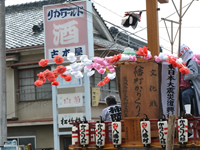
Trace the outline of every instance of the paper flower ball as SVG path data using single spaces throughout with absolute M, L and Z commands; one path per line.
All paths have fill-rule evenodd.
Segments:
M 55 81 L 51 83 L 51 85 L 58 86 L 59 84 L 59 82 L 57 81 Z
M 67 58 L 71 63 L 75 62 L 77 58 L 76 58 L 74 53 L 68 53 Z
M 64 80 L 68 82 L 72 80 L 72 76 L 68 74 L 67 74 L 64 79 L 66 79 Z
M 43 72 L 45 77 L 46 79 L 47 77 L 47 79 L 54 74 L 49 70 L 47 69 Z
M 86 55 L 81 55 L 80 59 L 81 61 L 85 61 L 88 60 L 88 56 Z
M 107 76 L 104 78 L 104 83 L 108 83 L 110 80 Z
M 34 86 L 35 85 L 38 87 L 43 85 L 43 81 L 39 80 L 37 80 L 34 82 Z
M 97 86 L 101 86 L 100 87 L 105 85 L 106 84 L 102 81 L 100 81 L 97 85 Z
M 104 74 L 105 73 L 105 69 L 101 69 L 103 68 L 99 69 L 98 71 L 100 74 Z
M 66 67 L 65 67 L 62 65 L 59 66 L 58 65 L 56 69 L 59 74 L 62 74 L 67 70 Z
M 57 64 L 61 64 L 63 61 L 64 60 L 61 56 L 57 55 L 54 57 L 54 62 Z
M 89 72 L 87 72 L 87 76 L 90 77 L 96 72 L 93 70 Z
M 39 62 L 39 66 L 44 67 L 48 64 L 49 60 L 47 59 L 41 59 Z
M 57 80 L 56 79 L 54 75 L 53 75 L 48 78 L 49 82 L 53 82 Z

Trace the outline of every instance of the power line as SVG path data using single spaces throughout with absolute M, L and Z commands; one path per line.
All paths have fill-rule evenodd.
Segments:
M 92 0 L 93 2 L 99 5 L 107 10 L 120 17 L 123 17 L 114 12 L 104 6 L 102 6 L 102 5 L 98 3 L 93 0 Z M 142 28 L 142 29 L 136 32 L 132 33 L 131 34 L 131 35 L 135 35 L 135 34 L 147 29 L 147 27 L 144 28 L 138 25 L 138 27 Z M 122 29 L 122 28 L 116 25 L 112 24 L 109 22 L 105 20 L 104 21 L 119 28 Z M 173 13 L 166 17 L 167 18 L 175 14 L 177 12 Z M 170 42 L 169 41 L 159 36 L 160 38 L 168 42 L 169 44 Z M 183 8 L 187 6 L 188 5 L 190 4 L 187 4 L 187 5 L 183 7 Z M 142 39 L 146 41 L 148 40 L 144 39 Z M 158 21 L 160 22 L 163 20 Z M 129 31 L 129 33 L 130 33 L 130 32 Z
M 147 41 L 147 40 L 139 36 L 135 35 L 135 34 L 128 31 L 115 24 L 103 19 L 100 17 L 96 15 L 91 12 L 90 12 L 83 8 L 81 8 L 82 10 L 83 10 L 88 13 L 99 19 L 104 21 L 122 30 L 126 32 L 131 34 L 132 35 L 141 39 L 145 41 Z M 80 8 L 78 5 L 75 4 L 69 1 L 69 3 L 79 8 Z M 65 5 L 64 2 L 63 5 Z

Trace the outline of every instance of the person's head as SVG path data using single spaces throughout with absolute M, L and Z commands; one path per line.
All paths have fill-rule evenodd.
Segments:
M 117 104 L 116 98 L 114 96 L 110 95 L 111 96 L 107 96 L 106 99 L 105 97 L 106 103 L 108 106 L 115 105 Z
M 184 63 L 185 61 L 185 63 L 190 59 L 192 58 L 194 54 L 193 53 L 193 52 L 189 47 L 184 44 L 183 44 L 180 49 L 180 59 L 181 57 Z

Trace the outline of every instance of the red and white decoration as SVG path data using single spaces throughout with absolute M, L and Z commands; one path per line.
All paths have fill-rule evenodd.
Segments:
M 142 143 L 146 146 L 151 143 L 151 132 L 150 121 L 146 121 L 144 120 L 140 122 L 141 134 L 142 139 Z
M 116 147 L 120 146 L 122 142 L 121 137 L 121 122 L 112 122 L 112 142 L 115 147 Z
M 73 145 L 77 144 L 75 143 L 78 142 L 78 135 L 77 130 L 78 130 L 76 126 L 73 126 L 72 129 L 72 145 Z
M 105 123 L 97 123 L 95 124 L 96 138 L 96 146 L 101 147 L 103 147 L 105 144 Z
M 167 136 L 168 130 L 168 125 L 167 121 L 159 121 L 157 122 L 158 130 L 159 140 L 161 145 L 163 146 L 161 147 L 165 147 L 166 145 Z
M 80 124 L 79 125 L 80 139 L 80 144 L 83 146 L 85 146 L 89 144 L 89 124 L 87 123 L 82 123 Z
M 178 139 L 180 143 L 184 143 L 188 142 L 188 120 L 186 119 L 178 119 Z

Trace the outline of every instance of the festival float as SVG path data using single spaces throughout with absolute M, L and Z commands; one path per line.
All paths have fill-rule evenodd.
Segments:
M 97 86 L 101 87 L 103 86 L 115 78 L 117 79 L 117 84 L 121 102 L 121 118 L 112 122 L 108 121 L 103 122 L 101 119 L 96 122 L 88 122 L 86 118 L 75 117 L 68 120 L 72 126 L 72 145 L 68 148 L 73 149 L 102 149 L 137 148 L 141 148 L 145 147 L 152 148 L 156 148 L 175 147 L 200 147 L 200 141 L 199 134 L 200 128 L 199 123 L 200 117 L 185 118 L 184 116 L 178 115 L 178 109 L 172 109 L 172 108 L 177 108 L 177 82 L 170 80 L 178 77 L 179 72 L 182 74 L 188 74 L 190 71 L 182 59 L 171 54 L 165 54 L 159 51 L 158 29 L 157 2 L 156 0 L 149 1 L 147 0 L 147 19 L 148 41 L 147 47 L 140 47 L 134 56 L 133 52 L 128 50 L 116 55 L 102 58 L 100 57 L 95 57 L 91 58 L 85 54 L 77 58 L 73 52 L 68 53 L 66 58 L 58 55 L 54 56 L 54 61 L 58 66 L 53 71 L 47 70 L 36 75 L 39 77 L 35 84 L 37 86 L 42 86 L 47 79 L 54 86 L 58 86 L 59 82 L 57 79 L 58 75 L 67 82 L 71 81 L 73 76 L 76 78 L 83 78 L 84 74 L 90 77 L 96 72 L 100 74 L 107 74 L 105 78 L 98 83 Z M 123 25 L 128 26 L 126 20 L 134 16 L 132 13 L 126 13 Z M 49 59 L 42 59 L 39 63 L 40 66 L 44 67 L 49 63 Z M 193 58 L 196 61 L 200 64 L 200 55 L 195 54 Z M 67 59 L 71 63 L 67 66 L 62 65 L 64 59 Z M 137 21 L 130 25 L 134 28 L 141 14 L 136 15 Z M 188 138 L 188 130 L 193 130 L 193 137 Z M 184 50 L 190 49 L 184 45 L 180 48 Z M 171 114 L 175 114 L 177 119 L 170 118 Z M 161 3 L 167 3 L 167 0 L 158 0 Z M 172 97 L 167 99 L 170 94 Z M 112 138 L 109 137 L 111 132 Z

